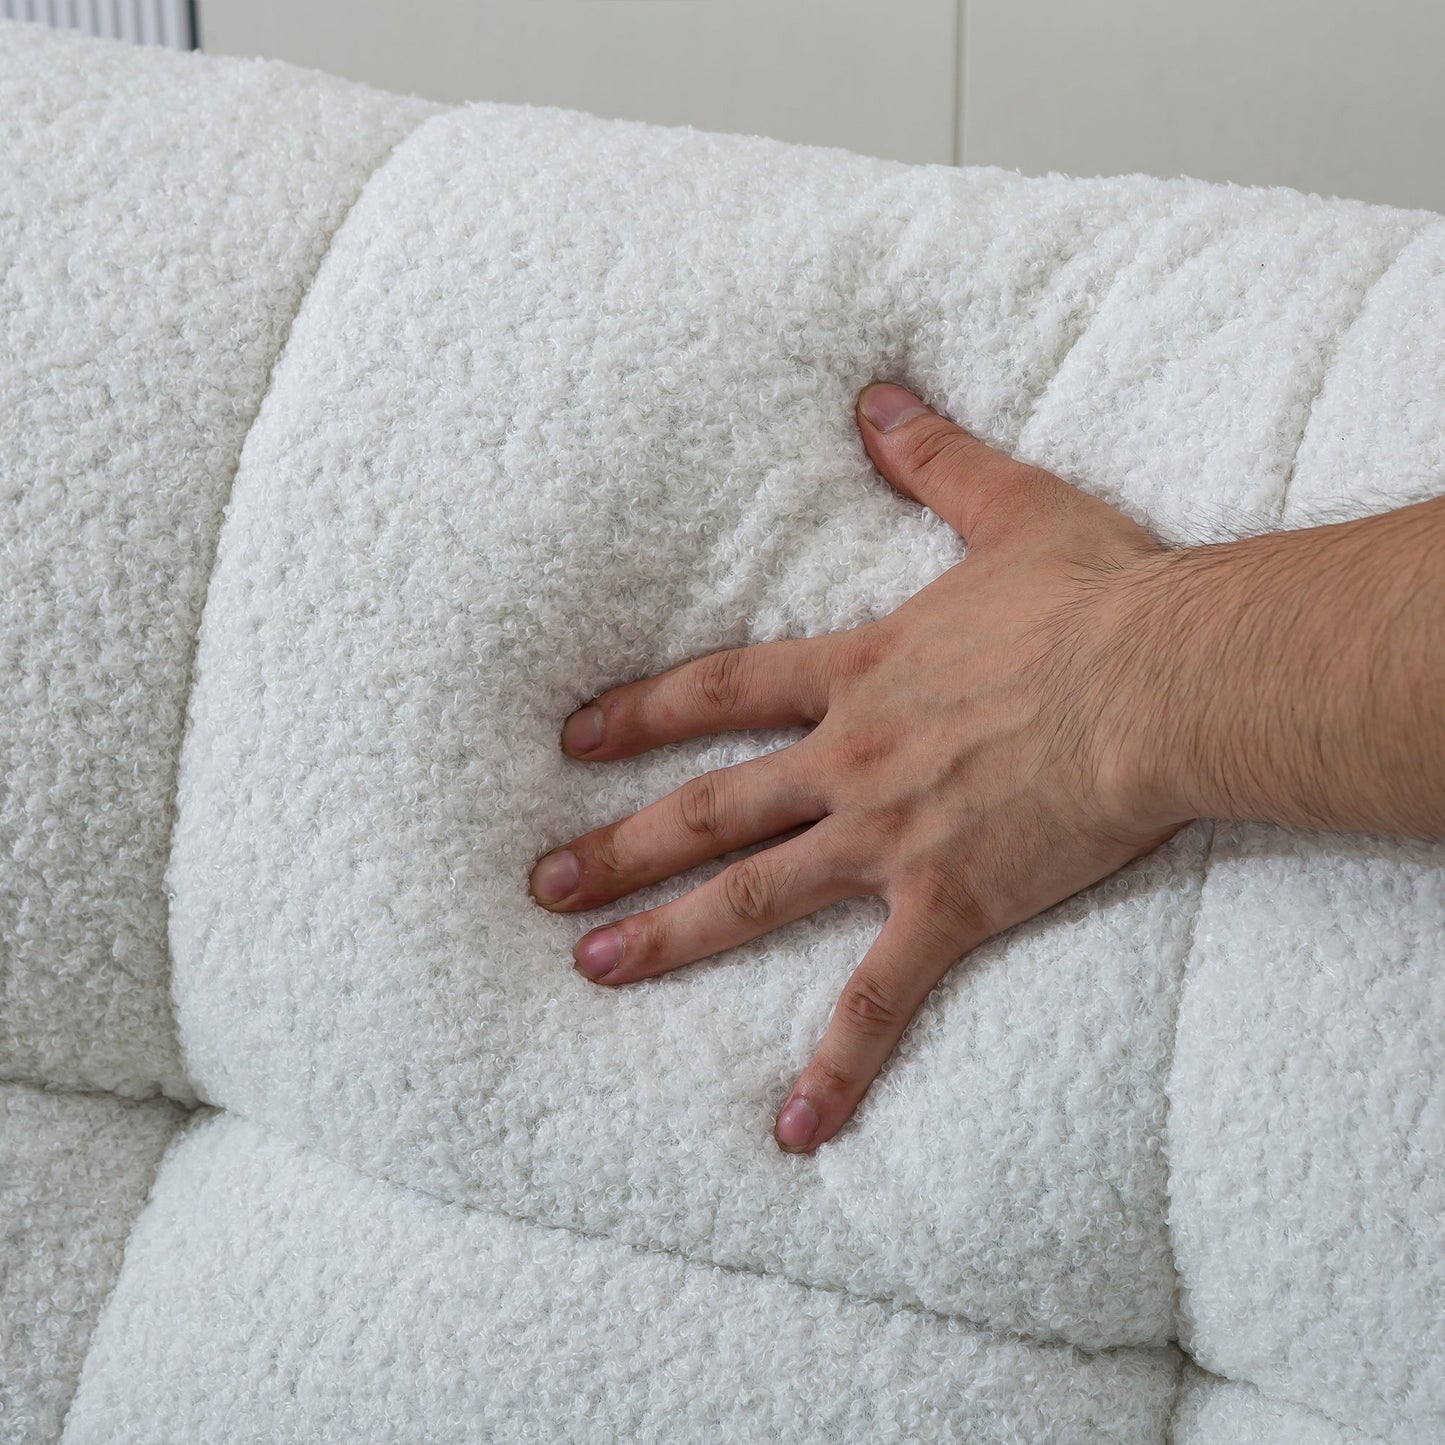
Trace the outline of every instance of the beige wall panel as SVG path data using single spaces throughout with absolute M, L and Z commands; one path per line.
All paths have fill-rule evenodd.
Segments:
M 970 164 L 998 164 L 1032 173 L 1106 174 L 1132 171 L 1288 186 L 1389 204 L 1445 210 L 1445 167 L 1440 164 L 1440 138 L 1445 135 L 1445 6 L 1435 0 L 1029 0 L 965 0 L 962 158 Z
M 956 136 L 957 0 L 888 0 L 885 7 L 857 0 L 461 0 L 200 0 L 201 43 L 210 53 L 263 54 L 439 101 L 491 100 L 565 106 L 605 115 L 724 131 L 767 134 L 795 142 L 843 146 L 867 154 L 918 162 L 952 162 Z

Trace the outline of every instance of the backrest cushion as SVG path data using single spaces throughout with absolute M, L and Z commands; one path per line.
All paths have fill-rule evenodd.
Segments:
M 852 422 L 855 392 L 875 376 L 900 380 L 986 439 L 1075 479 L 1175 540 L 1279 524 L 1315 399 L 1370 289 L 1434 218 L 1297 195 L 1134 178 L 1092 183 L 901 165 L 836 152 L 482 104 L 430 120 L 378 172 L 342 228 L 303 306 L 242 460 L 202 630 L 170 880 L 181 1040 L 201 1095 L 362 1169 L 442 1198 L 1092 1348 L 1164 1342 L 1178 1323 L 1165 1146 L 1175 1022 L 1213 831 L 1200 823 L 1098 887 L 979 949 L 937 988 L 851 1125 L 814 1157 L 781 1155 L 770 1123 L 883 915 L 876 900 L 854 900 L 704 963 L 613 992 L 589 986 L 569 966 L 580 921 L 543 914 L 526 896 L 527 871 L 538 852 L 661 796 L 689 777 L 788 743 L 794 733 L 721 736 L 602 766 L 564 760 L 556 743 L 562 717 L 602 688 L 723 646 L 847 627 L 887 612 L 963 555 L 957 537 L 874 475 Z M 676 896 L 711 868 L 598 912 L 597 922 Z

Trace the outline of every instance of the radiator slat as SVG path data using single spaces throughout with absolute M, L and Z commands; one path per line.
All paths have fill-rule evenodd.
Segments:
M 75 28 L 89 34 L 181 49 L 194 49 L 189 0 L 0 0 L 0 17 L 25 21 L 36 21 L 60 28 Z

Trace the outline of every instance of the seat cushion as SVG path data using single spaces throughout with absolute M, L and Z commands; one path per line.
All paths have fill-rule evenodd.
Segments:
M 1331 1419 L 1308 1406 L 1279 1399 L 1246 1382 L 1222 1379 L 1190 1363 L 1185 1364 L 1168 1438 L 1169 1445 L 1385 1445 L 1384 1439 Z
M 143 1206 L 165 1149 L 187 1115 L 168 1100 L 134 1103 L 103 1095 L 56 1094 L 23 1084 L 0 1084 L 0 1365 L 0 1437 L 13 1442 L 57 1441 L 98 1319 L 120 1273 L 126 1241 Z
M 67 1445 L 136 1445 L 183 1440 L 348 1442 L 720 1440 L 986 1442 L 1101 1440 L 1160 1445 L 1181 1361 L 1175 1350 L 1128 1350 L 1090 1357 L 1070 1348 L 989 1337 L 940 1316 L 718 1267 L 441 1200 L 363 1175 L 225 1114 L 195 1124 L 167 1161 L 98 1335 L 64 1433 Z

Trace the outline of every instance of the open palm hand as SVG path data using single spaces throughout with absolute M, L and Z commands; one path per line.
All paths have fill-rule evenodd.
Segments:
M 902 388 L 881 382 L 859 395 L 859 428 L 883 477 L 950 523 L 967 542 L 967 557 L 884 619 L 836 634 L 722 651 L 609 691 L 567 719 L 561 741 L 570 756 L 603 763 L 717 731 L 816 725 L 804 739 L 760 758 L 703 775 L 630 817 L 585 834 L 539 860 L 530 883 L 541 905 L 565 913 L 596 908 L 724 854 L 804 828 L 802 832 L 741 859 L 679 899 L 587 933 L 574 949 L 578 970 L 605 987 L 629 984 L 716 954 L 851 896 L 875 895 L 887 902 L 888 919 L 841 994 L 823 1040 L 777 1116 L 776 1139 L 787 1150 L 813 1149 L 846 1123 L 933 986 L 975 946 L 1099 880 L 1169 838 L 1187 819 L 1149 815 L 1128 741 L 1131 700 L 1111 693 L 1109 663 L 1128 627 L 1133 584 L 1163 549 L 1147 532 L 1115 509 L 1042 470 L 1011 460 L 938 415 Z

